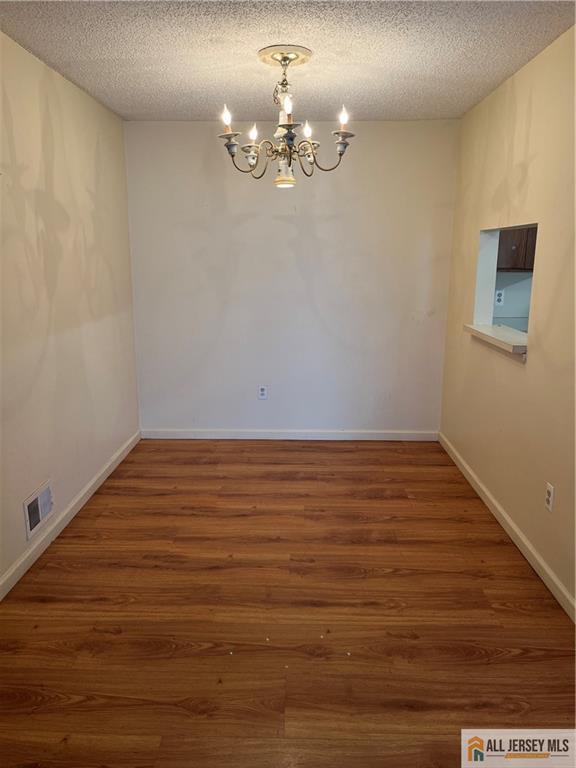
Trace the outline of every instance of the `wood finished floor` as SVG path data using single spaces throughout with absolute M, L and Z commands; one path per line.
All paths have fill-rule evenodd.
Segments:
M 450 768 L 459 764 L 459 728 L 508 727 L 571 727 L 574 719 L 574 627 L 440 446 L 435 443 L 214 441 L 142 441 L 0 605 L 0 763 L 3 768 L 103 768 Z

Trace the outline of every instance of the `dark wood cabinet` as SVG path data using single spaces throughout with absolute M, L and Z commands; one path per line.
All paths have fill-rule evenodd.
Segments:
M 497 267 L 498 271 L 532 271 L 534 266 L 537 226 L 519 228 L 505 229 L 501 230 L 499 237 L 498 258 Z
M 527 229 L 526 253 L 525 260 L 525 269 L 533 271 L 534 267 L 535 254 L 537 231 L 537 227 L 531 227 Z

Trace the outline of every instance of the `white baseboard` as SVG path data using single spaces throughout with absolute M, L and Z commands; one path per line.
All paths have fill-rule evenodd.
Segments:
M 2 600 L 51 543 L 66 526 L 112 472 L 140 440 L 140 431 L 138 431 L 121 446 L 110 459 L 84 487 L 80 492 L 60 514 L 55 517 L 33 540 L 32 544 L 0 578 L 0 600 Z
M 438 441 L 438 431 L 390 430 L 334 430 L 254 429 L 150 429 L 142 428 L 142 438 L 157 439 L 248 439 L 291 440 L 350 440 L 423 441 Z
M 495 517 L 505 530 L 556 599 L 572 620 L 576 622 L 576 601 L 552 569 L 505 510 L 442 432 L 439 432 L 439 441 L 474 488 Z

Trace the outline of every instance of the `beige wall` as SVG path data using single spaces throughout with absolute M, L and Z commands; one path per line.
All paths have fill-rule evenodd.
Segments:
M 10 586 L 68 517 L 114 456 L 138 430 L 137 399 L 134 367 L 131 291 L 122 121 L 5 36 L 1 36 L 2 94 L 1 146 L 2 262 L 2 505 L 0 594 Z M 33 547 L 26 542 L 22 502 L 46 480 L 52 480 L 56 506 L 51 525 L 37 534 Z
M 475 476 L 498 515 L 566 607 L 570 607 L 574 593 L 574 46 L 574 30 L 570 30 L 466 115 L 462 122 L 459 192 L 455 221 L 443 402 L 442 432 L 452 449 Z M 471 337 L 463 329 L 463 323 L 472 322 L 476 263 L 480 229 L 535 222 L 539 223 L 528 341 L 528 358 L 524 364 Z M 551 514 L 544 507 L 545 482 L 555 485 L 555 507 Z
M 274 172 L 259 182 L 235 172 L 218 136 L 222 126 L 215 123 L 126 123 L 130 215 L 134 278 L 141 419 L 144 435 L 189 436 L 193 435 L 436 438 L 439 425 L 445 325 L 457 153 L 457 121 L 386 122 L 352 125 L 357 134 L 341 167 L 336 172 L 299 180 L 294 190 L 276 190 L 273 184 Z M 327 164 L 335 153 L 330 125 L 315 126 Z M 265 403 L 257 399 L 258 384 L 270 385 L 270 398 Z M 262 136 L 274 129 L 261 125 Z

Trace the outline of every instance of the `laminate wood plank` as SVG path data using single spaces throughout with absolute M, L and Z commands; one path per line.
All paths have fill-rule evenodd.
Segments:
M 563 679 L 573 654 L 573 632 L 560 632 L 551 640 L 546 628 L 532 628 L 520 641 L 515 631 L 495 633 L 492 628 L 479 625 L 455 625 L 448 638 L 445 625 L 408 625 L 386 629 L 367 623 L 342 626 L 278 624 L 271 621 L 263 625 L 204 622 L 184 620 L 125 619 L 93 622 L 86 618 L 80 621 L 63 618 L 56 631 L 51 623 L 21 618 L 11 622 L 11 632 L 6 632 L 0 648 L 0 668 L 45 666 L 111 670 L 117 668 L 121 673 L 169 675 L 181 671 L 190 676 L 197 669 L 201 675 L 209 671 L 220 677 L 226 671 L 270 676 L 339 671 L 348 675 L 372 674 L 380 668 L 409 671 L 412 675 L 443 671 L 449 664 L 451 679 L 465 681 L 477 674 L 484 679 L 494 679 L 525 666 L 525 678 L 537 681 L 545 665 L 548 674 Z
M 516 591 L 506 585 L 497 583 L 485 586 L 484 593 L 488 600 L 492 610 L 497 617 L 500 624 L 505 627 L 514 626 L 521 630 L 524 627 L 538 626 L 549 627 L 556 623 L 561 627 L 565 626 L 565 617 L 557 612 L 557 604 L 554 598 L 548 592 L 530 596 L 521 590 Z
M 0 746 L 3 767 L 146 768 L 252 768 L 335 767 L 447 768 L 458 760 L 460 727 L 568 727 L 574 716 L 574 627 L 440 446 L 433 443 L 367 443 L 235 441 L 141 441 L 0 606 Z
M 324 483 L 343 489 L 351 484 L 376 485 L 380 484 L 403 485 L 414 484 L 419 487 L 424 483 L 451 483 L 466 486 L 466 481 L 455 466 L 439 465 L 397 465 L 357 466 L 351 469 L 343 465 L 336 466 L 330 465 L 310 468 L 304 465 L 300 466 L 280 467 L 268 464 L 257 465 L 229 464 L 220 464 L 216 466 L 159 463 L 147 470 L 147 479 L 162 488 L 166 482 L 177 480 L 180 484 L 192 481 L 202 490 L 218 489 L 219 484 L 249 486 L 257 480 L 259 484 L 283 482 L 294 484 L 315 484 L 321 491 Z M 105 491 L 106 495 L 113 495 L 117 489 L 134 489 L 134 481 L 141 479 L 142 470 L 140 464 L 123 468 L 113 476 Z
M 386 738 L 370 739 L 350 739 L 339 741 L 336 746 L 333 740 L 317 738 L 308 740 L 286 739 L 281 740 L 261 739 L 230 739 L 206 740 L 183 737 L 167 737 L 163 739 L 158 762 L 156 768 L 189 768 L 200 764 L 204 768 L 237 768 L 244 765 L 253 768 L 442 768 L 458 765 L 460 751 L 457 733 L 437 733 L 408 738 L 402 735 L 391 735 Z
M 316 675 L 293 676 L 288 681 L 286 704 L 286 734 L 288 738 L 311 739 L 318 733 L 336 740 L 360 735 L 371 736 L 402 732 L 408 735 L 413 731 L 433 732 L 460 723 L 460 728 L 503 728 L 538 727 L 545 721 L 548 727 L 572 727 L 573 717 L 566 705 L 567 686 L 565 680 L 541 680 L 537 687 L 513 674 L 511 679 L 503 674 L 487 680 L 480 673 L 469 680 L 454 680 L 441 673 L 406 675 L 395 673 L 392 667 L 383 674 L 370 676 Z M 502 688 L 497 690 L 499 678 Z
M 67 730 L 42 732 L 0 732 L 0 743 L 3 749 L 2 756 L 2 768 L 100 768 L 113 765 L 117 768 L 155 768 L 161 742 L 161 736 L 109 734 L 104 735 L 77 733 L 71 733 Z
M 195 555 L 188 552 L 157 554 L 146 552 L 111 552 L 100 554 L 89 550 L 82 559 L 62 550 L 41 568 L 37 569 L 27 582 L 33 598 L 40 595 L 33 584 L 37 582 L 58 592 L 59 601 L 63 600 L 66 593 L 61 581 L 66 580 L 74 590 L 80 587 L 119 588 L 139 584 L 141 589 L 157 589 L 159 572 L 169 579 L 172 588 L 215 586 L 264 583 L 270 587 L 288 587 L 297 592 L 304 588 L 330 592 L 337 584 L 340 594 L 355 596 L 360 590 L 364 596 L 376 599 L 383 594 L 400 597 L 417 593 L 427 595 L 454 594 L 454 571 L 439 566 L 433 570 L 422 567 L 408 567 L 401 559 L 395 565 L 373 557 L 302 557 L 286 555 L 259 560 L 254 554 L 241 557 L 212 554 Z M 463 590 L 488 589 L 494 584 L 509 597 L 550 599 L 547 589 L 539 580 L 535 580 L 531 569 L 509 567 L 497 576 L 487 567 L 482 568 L 461 566 L 458 570 L 459 588 Z
M 456 623 L 481 624 L 498 623 L 481 589 L 461 590 L 456 600 L 452 594 L 435 594 L 431 592 L 413 594 L 406 588 L 401 593 L 381 595 L 333 588 L 264 586 L 260 584 L 222 586 L 210 584 L 195 585 L 170 583 L 169 590 L 165 584 L 144 585 L 128 584 L 108 585 L 94 582 L 93 591 L 88 593 L 85 586 L 72 581 L 57 587 L 38 582 L 18 590 L 20 610 L 25 612 L 38 611 L 42 607 L 53 605 L 53 615 L 82 611 L 85 615 L 120 616 L 141 615 L 153 610 L 159 618 L 170 616 L 176 611 L 184 617 L 197 620 L 203 616 L 209 616 L 215 621 L 225 621 L 229 618 L 244 622 L 258 622 L 272 620 L 278 623 L 296 623 L 312 621 L 316 618 L 330 623 L 362 622 L 370 618 L 382 626 L 408 622 L 435 623 L 442 621 L 449 625 Z
M 486 663 L 491 656 L 486 654 L 483 664 L 470 664 L 460 655 L 461 664 L 453 665 L 447 675 L 445 667 L 426 664 L 429 646 L 417 663 L 399 663 L 393 655 L 387 667 L 375 666 L 372 675 L 359 674 L 353 666 L 346 674 L 326 668 L 317 672 L 295 669 L 288 679 L 286 706 L 286 733 L 288 737 L 311 738 L 315 729 L 336 737 L 347 729 L 368 734 L 396 732 L 400 730 L 445 728 L 459 720 L 468 724 L 460 727 L 504 727 L 535 726 L 544 719 L 555 722 L 558 727 L 570 727 L 574 715 L 563 703 L 572 682 L 565 678 L 565 660 L 547 667 L 546 677 L 542 676 L 543 669 L 530 662 L 522 665 L 524 673 L 520 678 L 515 658 L 509 657 L 497 665 Z M 460 645 L 460 651 L 474 656 L 466 645 Z M 483 654 L 486 649 L 476 646 Z
M 43 669 L 42 682 L 30 682 L 30 671 L 25 668 L 15 667 L 2 670 L 0 721 L 2 728 L 11 731 L 42 731 L 61 730 L 64 723 L 70 731 L 91 734 L 112 734 L 143 735 L 185 732 L 216 736 L 223 733 L 234 736 L 282 736 L 284 731 L 285 678 L 282 670 L 260 677 L 238 670 L 234 658 L 230 656 L 222 659 L 219 673 L 196 666 L 187 669 L 182 665 L 169 674 L 164 667 L 155 675 L 154 665 L 140 664 L 140 669 L 115 667 L 110 675 L 104 675 L 101 667 L 75 665 L 71 668 L 49 667 Z

